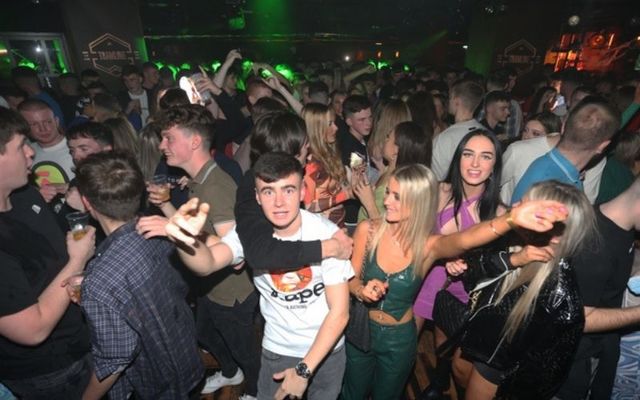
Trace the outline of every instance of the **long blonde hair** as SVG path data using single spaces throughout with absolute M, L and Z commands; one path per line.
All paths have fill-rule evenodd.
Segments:
M 425 251 L 426 242 L 435 225 L 438 200 L 438 182 L 432 171 L 424 165 L 412 164 L 396 169 L 389 179 L 396 179 L 400 188 L 400 202 L 402 208 L 410 210 L 408 218 L 399 222 L 398 239 L 405 253 L 411 252 L 415 275 L 420 278 L 425 276 L 427 271 L 430 266 L 425 263 L 428 255 Z M 380 227 L 372 238 L 371 249 L 376 249 L 384 233 L 390 226 L 383 217 Z M 373 257 L 374 251 L 370 251 L 370 257 Z
M 337 182 L 336 190 L 340 191 L 343 183 L 346 183 L 346 175 L 336 143 L 328 143 L 326 139 L 326 132 L 329 127 L 330 123 L 334 118 L 334 111 L 327 106 L 317 103 L 309 103 L 304 108 L 302 112 L 302 116 L 305 121 L 310 147 L 310 151 L 313 159 L 320 163 L 331 179 Z
M 376 152 L 381 152 L 387 137 L 396 126 L 397 125 L 402 122 L 411 121 L 412 119 L 410 110 L 407 104 L 401 100 L 394 99 L 389 101 L 388 103 L 380 106 L 379 110 L 376 110 L 372 133 L 367 146 L 370 155 L 374 157 Z
M 564 223 L 564 228 L 561 239 L 554 250 L 554 258 L 547 262 L 532 262 L 521 268 L 515 270 L 504 279 L 496 300 L 497 305 L 508 293 L 524 284 L 528 285 L 527 289 L 515 304 L 508 317 L 503 330 L 504 337 L 509 341 L 513 338 L 521 325 L 526 321 L 533 311 L 540 292 L 548 278 L 558 273 L 560 263 L 577 253 L 583 245 L 598 245 L 595 213 L 584 193 L 574 187 L 555 181 L 547 181 L 536 184 L 525 194 L 529 200 L 554 200 L 564 204 L 568 211 L 568 216 Z

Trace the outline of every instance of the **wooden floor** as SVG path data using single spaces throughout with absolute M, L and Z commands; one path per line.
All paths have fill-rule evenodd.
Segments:
M 404 400 L 414 400 L 417 394 L 428 385 L 429 379 L 429 375 L 433 367 L 435 358 L 433 346 L 433 336 L 431 331 L 425 329 L 419 339 L 416 363 L 413 373 L 406 387 Z M 223 388 L 212 394 L 201 396 L 201 400 L 237 400 L 239 396 L 243 393 L 243 385 L 241 385 Z M 203 357 L 207 370 L 207 374 L 210 375 L 216 371 L 217 363 L 209 354 L 203 353 Z M 450 400 L 457 400 L 455 390 L 450 390 Z

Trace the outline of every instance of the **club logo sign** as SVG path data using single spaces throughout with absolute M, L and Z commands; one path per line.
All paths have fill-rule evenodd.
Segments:
M 540 55 L 537 54 L 537 49 L 525 39 L 521 39 L 505 48 L 503 54 L 498 54 L 498 63 L 502 65 L 509 65 L 521 72 L 526 72 L 531 70 L 535 64 L 540 63 L 541 59 Z
M 130 43 L 110 33 L 105 33 L 88 44 L 88 51 L 82 51 L 83 61 L 91 63 L 95 69 L 102 71 L 114 77 L 119 77 L 121 72 L 122 66 L 128 64 L 134 64 L 134 60 L 139 58 L 138 51 L 133 51 Z

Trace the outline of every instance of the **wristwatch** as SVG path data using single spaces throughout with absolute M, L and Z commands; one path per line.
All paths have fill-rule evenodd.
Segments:
M 312 376 L 312 372 L 309 368 L 306 363 L 305 363 L 301 361 L 297 363 L 295 367 L 295 371 L 297 375 L 303 378 L 308 379 Z

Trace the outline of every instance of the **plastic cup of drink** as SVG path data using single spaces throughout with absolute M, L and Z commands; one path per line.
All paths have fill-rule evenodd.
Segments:
M 170 200 L 170 186 L 169 181 L 167 175 L 155 175 L 152 179 L 152 184 L 157 187 L 157 194 L 160 196 L 159 201 L 165 202 Z
M 69 294 L 71 298 L 75 300 L 79 303 L 81 299 L 81 291 L 82 283 L 84 279 L 84 271 L 73 275 L 67 279 L 67 289 Z
M 86 229 L 89 222 L 89 214 L 82 212 L 72 212 L 74 213 L 67 214 L 66 218 L 69 224 L 74 240 L 79 240 L 83 238 L 86 233 L 87 229 Z

